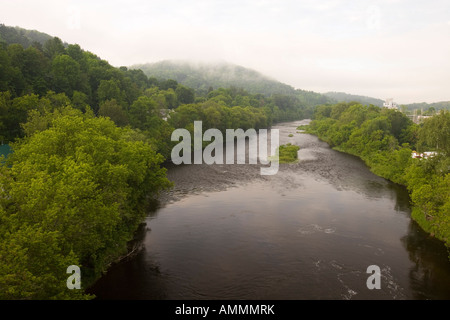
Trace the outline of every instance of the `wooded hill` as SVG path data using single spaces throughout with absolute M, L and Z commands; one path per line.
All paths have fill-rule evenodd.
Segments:
M 324 95 L 339 102 L 356 102 L 360 103 L 364 105 L 372 105 L 376 106 L 381 107 L 383 106 L 384 100 L 372 97 L 356 95 L 346 93 L 342 92 L 328 92 L 323 94 Z M 424 111 L 424 114 L 427 110 L 429 114 L 439 110 L 450 110 L 450 101 L 440 101 L 442 102 L 427 103 L 423 102 L 419 103 L 399 104 L 399 107 L 401 111 L 412 113 L 416 110 Z
M 110 265 L 128 254 L 127 244 L 148 212 L 149 200 L 157 198 L 160 191 L 171 186 L 162 163 L 170 157 L 175 142 L 170 139 L 175 128 L 185 128 L 193 134 L 193 121 L 201 120 L 205 131 L 210 128 L 225 129 L 269 128 L 273 123 L 310 117 L 313 110 L 297 96 L 274 93 L 270 96 L 250 93 L 241 88 L 215 88 L 202 94 L 172 79 L 158 81 L 148 77 L 140 70 L 114 67 L 93 53 L 83 50 L 78 44 L 66 44 L 56 36 L 42 43 L 33 40 L 29 32 L 7 27 L 8 35 L 0 44 L 0 142 L 9 144 L 11 151 L 6 159 L 0 156 L 0 299 L 89 299 L 84 290 L 67 290 L 67 266 L 74 265 L 79 266 L 83 275 L 82 289 L 88 288 Z
M 273 79 L 254 70 L 237 65 L 224 62 L 216 63 L 197 63 L 182 61 L 165 60 L 160 62 L 135 65 L 128 67 L 131 69 L 141 69 L 148 77 L 162 80 L 173 79 L 184 85 L 195 89 L 197 93 L 202 94 L 207 93 L 213 89 L 234 87 L 241 88 L 252 94 L 262 94 L 266 96 L 271 96 L 275 94 L 279 94 L 293 96 L 299 99 L 301 103 L 307 106 L 312 106 L 334 102 L 336 101 L 319 93 L 298 89 Z
M 369 105 L 371 104 L 380 107 L 382 107 L 384 102 L 383 100 L 371 97 L 358 95 L 355 95 L 342 92 L 326 92 L 328 93 L 324 93 L 324 95 L 336 101 L 341 102 L 358 102 L 364 105 Z
M 10 44 L 14 43 L 22 45 L 23 48 L 27 48 L 34 44 L 40 45 L 44 45 L 45 42 L 49 40 L 53 37 L 45 33 L 40 32 L 36 30 L 29 30 L 18 27 L 12 27 L 3 25 L 5 24 L 0 24 L 0 43 L 5 42 L 6 44 Z

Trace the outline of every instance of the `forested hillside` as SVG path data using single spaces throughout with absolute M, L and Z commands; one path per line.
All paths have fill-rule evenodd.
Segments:
M 263 75 L 257 71 L 228 63 L 197 63 L 182 61 L 169 61 L 136 65 L 129 68 L 143 70 L 146 75 L 159 80 L 173 79 L 184 85 L 195 89 L 197 93 L 204 94 L 212 89 L 236 87 L 241 88 L 252 94 L 262 94 L 267 97 L 274 95 L 282 95 L 296 97 L 304 106 L 312 106 L 336 101 L 323 95 L 315 92 L 297 89 Z
M 180 61 L 173 61 L 167 60 L 161 62 L 130 66 L 133 69 L 141 69 L 146 75 L 160 80 L 169 79 L 173 79 L 185 85 L 194 89 L 198 92 L 206 92 L 211 88 L 227 88 L 232 86 L 242 88 L 251 93 L 260 93 L 269 96 L 274 93 L 281 94 L 292 94 L 296 91 L 292 87 L 269 78 L 256 71 L 239 66 L 223 62 L 219 63 L 207 63 Z
M 371 104 L 376 106 L 381 107 L 383 106 L 384 100 L 379 99 L 365 96 L 356 95 L 340 92 L 326 92 L 328 93 L 324 93 L 324 95 L 333 99 L 337 102 L 358 102 L 362 104 L 369 105 Z
M 65 44 L 60 38 L 50 38 L 42 44 L 33 40 L 31 44 L 9 42 L 26 38 L 27 32 L 20 32 L 0 44 L 0 141 L 10 145 L 12 151 L 7 158 L 0 158 L 0 299 L 70 299 L 91 298 L 79 290 L 68 290 L 66 286 L 66 268 L 71 265 L 80 266 L 83 277 L 82 287 L 87 288 L 116 260 L 127 254 L 127 244 L 146 214 L 149 201 L 157 196 L 160 191 L 171 186 L 162 164 L 169 159 L 172 147 L 171 134 L 175 128 L 186 128 L 192 132 L 194 120 L 203 120 L 203 129 L 216 128 L 223 130 L 230 128 L 269 128 L 274 122 L 306 118 L 312 115 L 312 107 L 298 96 L 275 93 L 268 95 L 251 93 L 239 87 L 209 89 L 203 94 L 172 79 L 160 80 L 149 78 L 140 70 L 123 67 L 117 68 L 76 44 Z
M 203 94 L 172 79 L 160 80 L 149 78 L 140 70 L 114 67 L 94 54 L 83 50 L 77 45 L 66 45 L 58 38 L 52 38 L 41 45 L 35 43 L 25 49 L 21 44 L 3 44 L 0 48 L 0 90 L 1 94 L 0 125 L 1 129 L 0 138 L 6 143 L 24 135 L 21 124 L 25 122 L 29 111 L 33 109 L 46 110 L 62 106 L 69 105 L 84 112 L 90 107 L 97 116 L 109 116 L 118 126 L 130 126 L 147 132 L 150 139 L 156 133 L 155 143 L 159 144 L 167 142 L 158 135 L 169 132 L 170 121 L 164 121 L 159 113 L 167 113 L 167 110 L 176 110 L 180 105 L 193 104 L 198 108 L 212 110 L 210 105 L 214 102 L 216 111 L 221 108 L 232 108 L 229 113 L 240 113 L 240 107 L 248 113 L 263 112 L 266 119 L 264 125 L 269 126 L 274 122 L 304 118 L 311 115 L 312 106 L 323 99 L 312 92 L 310 96 L 300 95 L 289 93 L 275 92 L 269 96 L 259 93 L 250 93 L 246 90 L 235 86 L 228 88 L 212 88 Z M 159 145 L 159 150 L 163 150 L 165 146 Z
M 440 101 L 442 102 L 426 103 L 424 102 L 420 103 L 400 104 L 398 109 L 405 113 L 413 114 L 415 113 L 419 115 L 423 113 L 425 115 L 432 115 L 441 110 L 450 110 L 450 101 Z M 337 102 L 358 102 L 364 105 L 374 105 L 379 107 L 383 107 L 384 100 L 371 97 L 356 95 L 340 92 L 328 92 L 323 94 Z
M 29 30 L 18 27 L 13 27 L 5 26 L 4 24 L 0 24 L 0 42 L 3 42 L 7 44 L 11 44 L 16 43 L 22 45 L 25 49 L 32 45 L 42 45 L 53 37 L 45 33 L 40 32 L 36 30 Z
M 418 110 L 420 114 L 423 110 L 424 114 L 432 114 L 437 111 L 440 110 L 450 110 L 450 101 L 440 101 L 442 102 L 428 103 L 423 102 L 421 103 L 416 103 L 406 104 L 405 106 L 407 111 L 413 112 L 414 110 Z

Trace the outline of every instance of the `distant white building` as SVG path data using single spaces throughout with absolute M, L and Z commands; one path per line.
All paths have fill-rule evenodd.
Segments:
M 430 152 L 425 152 L 421 153 L 414 151 L 412 151 L 411 157 L 415 159 L 426 159 L 431 158 L 437 155 L 437 152 L 432 151 Z
M 389 109 L 393 109 L 398 110 L 398 105 L 393 100 L 393 98 L 388 98 L 388 100 L 387 98 L 383 104 L 383 107 L 385 107 Z

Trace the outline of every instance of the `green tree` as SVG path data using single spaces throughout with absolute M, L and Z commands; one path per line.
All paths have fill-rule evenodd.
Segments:
M 65 92 L 68 96 L 72 96 L 74 90 L 79 89 L 81 84 L 81 75 L 79 63 L 69 56 L 64 54 L 65 55 L 59 55 L 54 58 L 52 62 L 52 66 L 53 84 L 56 92 Z
M 49 72 L 50 61 L 43 53 L 43 52 L 34 47 L 28 47 L 24 52 L 22 73 L 29 89 L 31 87 L 31 91 L 39 95 L 44 95 L 49 88 L 49 86 L 46 79 Z
M 6 136 L 8 141 L 13 141 L 15 138 L 23 136 L 23 132 L 20 124 L 26 123 L 28 112 L 33 109 L 37 109 L 40 104 L 40 100 L 38 96 L 34 94 L 27 95 L 10 100 L 11 98 L 10 94 L 7 93 L 2 95 L 0 99 L 0 103 L 3 107 L 1 109 L 6 110 L 7 115 L 4 118 L 3 122 L 6 128 Z
M 129 121 L 126 113 L 123 109 L 117 102 L 115 99 L 111 99 L 113 100 L 107 100 L 101 103 L 98 113 L 99 116 L 109 117 L 115 124 L 121 127 L 125 126 L 129 124 Z
M 164 158 L 155 152 L 153 147 L 144 141 L 132 129 L 118 128 L 110 119 L 94 117 L 92 113 L 83 114 L 79 111 L 67 108 L 63 114 L 58 111 L 40 116 L 35 110 L 32 117 L 34 124 L 47 123 L 43 126 L 29 126 L 26 131 L 31 134 L 18 143 L 13 144 L 14 151 L 8 159 L 8 166 L 1 166 L 0 181 L 3 195 L 0 199 L 0 288 L 4 298 L 13 299 L 40 299 L 81 298 L 65 287 L 66 268 L 72 264 L 81 266 L 85 286 L 89 285 L 115 258 L 126 251 L 126 244 L 146 215 L 145 206 L 149 196 L 154 196 L 163 188 L 170 186 L 164 170 L 159 167 Z
M 153 117 L 159 117 L 159 110 L 156 104 L 153 99 L 146 96 L 141 96 L 130 106 L 128 111 L 130 123 L 134 128 L 138 128 L 142 130 L 145 130 L 149 128 L 149 119 Z
M 5 48 L 1 45 L 0 46 L 0 91 L 8 91 L 12 73 L 12 71 L 11 60 Z
M 390 124 L 391 129 L 390 130 L 391 134 L 402 143 L 404 143 L 409 142 L 406 140 L 402 141 L 403 135 L 404 132 L 411 126 L 412 122 L 407 116 L 399 111 L 385 108 L 382 109 L 382 114 L 386 115 Z
M 78 44 L 72 44 L 68 46 L 66 50 L 68 56 L 69 55 L 72 59 L 78 63 L 83 71 L 87 71 L 87 63 L 85 55 L 84 56 L 83 51 L 81 48 Z
M 425 120 L 422 127 L 419 132 L 419 143 L 433 149 L 434 150 L 442 152 L 449 157 L 450 153 L 450 111 L 445 110 L 441 110 L 439 114 Z
M 53 38 L 48 40 L 44 43 L 44 53 L 48 58 L 52 60 L 53 59 L 57 56 L 60 55 L 65 54 L 65 48 L 63 43 L 60 38 L 56 37 Z
M 119 81 L 115 80 L 101 80 L 97 91 L 98 101 L 101 102 L 114 99 L 119 102 L 123 102 L 123 96 L 120 88 L 120 84 Z
M 176 89 L 175 91 L 177 99 L 179 104 L 187 104 L 194 103 L 195 99 L 195 94 L 193 89 L 185 87 L 185 86 L 179 84 Z
M 176 90 L 177 86 L 178 86 L 178 82 L 177 81 L 172 79 L 168 79 L 168 80 L 159 82 L 159 86 L 160 90 L 166 90 L 171 89 Z
M 73 107 L 82 111 L 84 111 L 89 107 L 88 102 L 88 97 L 85 93 L 75 90 L 73 93 L 71 101 L 71 104 Z
M 7 47 L 7 51 L 10 58 L 11 64 L 12 66 L 17 68 L 21 70 L 23 69 L 24 53 L 24 48 L 19 44 L 11 44 Z

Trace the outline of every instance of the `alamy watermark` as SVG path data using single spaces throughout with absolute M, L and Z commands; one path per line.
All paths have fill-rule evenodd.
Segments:
M 193 141 L 194 151 L 192 156 L 192 140 L 191 133 L 186 129 L 175 129 L 172 134 L 171 141 L 181 141 L 172 149 L 171 158 L 174 164 L 200 164 L 204 163 L 209 164 L 224 164 L 224 142 L 227 145 L 225 159 L 226 164 L 246 164 L 246 142 L 248 138 L 248 154 L 249 164 L 255 164 L 259 163 L 265 165 L 271 165 L 268 167 L 261 167 L 260 170 L 261 175 L 273 175 L 278 172 L 279 164 L 279 129 L 270 129 L 270 153 L 268 153 L 268 129 L 260 129 L 257 133 L 255 129 L 249 129 L 245 131 L 242 129 L 226 129 L 225 140 L 222 132 L 218 129 L 208 129 L 203 134 L 202 127 L 202 121 L 194 121 L 194 134 Z M 212 142 L 203 149 L 203 141 Z M 235 157 L 235 142 L 237 142 L 237 151 Z
M 367 28 L 371 30 L 378 31 L 381 29 L 382 25 L 382 12 L 380 7 L 376 5 L 372 5 L 366 9 L 366 24 Z
M 381 271 L 379 266 L 375 265 L 371 265 L 367 268 L 366 273 L 371 274 L 368 278 L 366 282 L 367 288 L 370 290 L 377 289 L 381 289 Z
M 72 265 L 67 268 L 66 273 L 71 274 L 73 274 L 72 275 L 68 277 L 66 282 L 67 288 L 71 290 L 74 289 L 81 289 L 81 271 L 79 267 L 75 265 Z
M 67 11 L 66 27 L 70 30 L 77 30 L 81 29 L 81 10 L 78 6 L 74 5 L 72 5 L 68 7 L 67 6 L 66 13 Z

